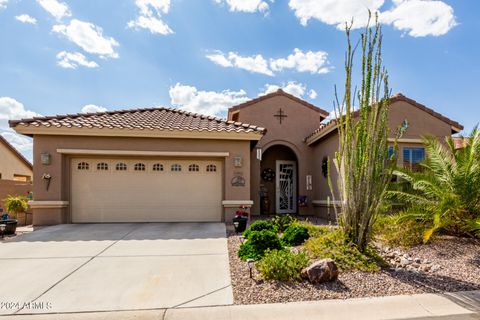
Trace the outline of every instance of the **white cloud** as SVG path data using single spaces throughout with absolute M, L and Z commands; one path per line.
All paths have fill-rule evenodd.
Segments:
M 70 52 L 62 51 L 57 54 L 57 64 L 63 68 L 66 68 L 75 69 L 79 66 L 83 66 L 89 68 L 94 68 L 98 67 L 98 64 L 94 61 L 88 61 L 86 57 L 82 54 L 78 52 Z
M 9 0 L 0 0 L 0 10 L 5 9 L 7 5 L 8 1 Z
M 260 12 L 265 12 L 269 10 L 269 6 L 267 2 L 262 0 L 215 0 L 216 3 L 221 4 L 226 3 L 228 6 L 230 11 L 235 12 L 245 12 L 249 13 Z
M 32 17 L 27 14 L 23 14 L 21 15 L 15 16 L 15 19 L 23 23 L 32 24 L 32 25 L 36 25 L 37 21 L 34 17 Z
M 437 36 L 444 35 L 457 24 L 455 18 L 453 8 L 447 4 L 441 1 L 407 0 L 396 0 L 394 8 L 388 11 L 382 12 L 380 20 L 384 23 L 392 24 L 396 29 L 407 32 L 411 37 Z
M 281 89 L 286 92 L 297 97 L 302 98 L 303 98 L 306 92 L 306 85 L 294 81 L 290 81 L 285 84 L 279 85 L 271 84 L 267 84 L 264 86 L 264 90 L 258 95 L 260 96 L 268 94 L 276 91 L 279 89 Z
M 308 95 L 310 99 L 316 99 L 316 98 L 318 95 L 316 91 L 312 89 L 310 89 Z
M 236 105 L 249 100 L 244 90 L 237 91 L 225 90 L 220 92 L 210 91 L 202 91 L 192 86 L 184 85 L 177 83 L 176 85 L 170 88 L 169 93 L 172 105 L 183 110 L 210 115 L 217 115 L 224 114 L 229 107 Z
M 37 1 L 40 5 L 45 10 L 58 20 L 62 19 L 64 17 L 69 17 L 72 15 L 70 10 L 67 4 L 66 3 L 55 0 L 37 0 Z
M 293 54 L 290 54 L 287 58 L 271 59 L 269 61 L 260 54 L 252 56 L 242 56 L 235 52 L 230 52 L 226 55 L 221 51 L 217 50 L 205 56 L 213 62 L 223 67 L 234 67 L 257 73 L 273 76 L 275 71 L 276 72 L 282 71 L 288 69 L 292 69 L 298 72 L 306 72 L 322 74 L 330 71 L 327 58 L 328 54 L 323 51 L 309 51 L 305 52 L 295 47 Z
M 309 51 L 305 52 L 295 47 L 293 54 L 291 54 L 286 58 L 275 59 L 271 59 L 270 64 L 272 70 L 277 71 L 281 71 L 285 69 L 294 69 L 299 72 L 309 72 L 313 74 L 317 73 L 322 74 L 329 72 L 328 63 L 327 59 L 328 55 L 325 51 L 315 51 L 317 52 Z
M 6 138 L 14 147 L 25 155 L 28 159 L 32 159 L 32 147 L 33 149 L 32 139 L 18 134 L 16 133 L 9 127 L 8 120 L 18 120 L 24 118 L 29 118 L 37 116 L 41 116 L 35 112 L 26 109 L 23 104 L 16 100 L 10 97 L 0 97 L 0 134 Z
M 130 28 L 139 29 L 145 29 L 149 30 L 153 34 L 158 34 L 165 35 L 172 34 L 173 30 L 162 20 L 162 15 L 167 14 L 169 10 L 170 6 L 170 0 L 136 0 L 135 3 L 139 9 L 140 13 L 138 17 L 134 20 L 129 21 L 126 25 Z
M 107 108 L 99 106 L 92 104 L 87 104 L 89 105 L 85 105 L 81 110 L 81 113 L 91 113 L 104 112 L 108 110 Z
M 418 37 L 431 35 L 436 36 L 443 35 L 456 25 L 453 9 L 449 5 L 442 1 L 434 0 L 393 0 L 393 8 L 387 11 L 380 11 L 386 0 L 289 0 L 289 7 L 292 9 L 302 25 L 306 26 L 310 19 L 315 19 L 343 30 L 346 22 L 351 22 L 352 18 L 354 22 L 353 28 L 360 28 L 366 26 L 368 19 L 368 9 L 373 13 L 378 12 L 382 23 L 391 25 L 396 29 L 407 32 L 411 36 Z
M 98 55 L 102 58 L 118 58 L 118 54 L 115 50 L 115 47 L 119 45 L 115 38 L 103 36 L 103 29 L 91 23 L 74 19 L 67 25 L 54 25 L 52 31 L 64 35 L 67 39 L 76 44 L 84 50 L 89 53 Z

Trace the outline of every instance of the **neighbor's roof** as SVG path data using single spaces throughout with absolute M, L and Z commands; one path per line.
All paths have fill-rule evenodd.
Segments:
M 286 92 L 279 88 L 277 91 L 270 93 L 248 101 L 238 105 L 229 108 L 229 112 L 231 112 L 239 110 L 257 103 L 264 100 L 277 96 L 282 96 L 286 97 L 311 109 L 321 114 L 325 119 L 329 114 L 328 112 L 308 102 Z
M 32 163 L 28 160 L 14 147 L 2 136 L 0 134 L 0 143 L 4 145 L 8 149 L 22 162 L 29 168 L 32 170 L 33 170 L 33 168 Z
M 390 103 L 402 101 L 406 102 L 413 106 L 418 108 L 423 111 L 429 114 L 450 125 L 455 132 L 460 132 L 464 127 L 459 123 L 446 117 L 441 114 L 436 112 L 432 109 L 425 106 L 426 105 L 421 104 L 414 100 L 407 97 L 400 93 L 397 93 L 390 98 Z M 309 144 L 311 144 L 335 129 L 337 123 L 337 119 L 333 119 L 328 122 L 320 125 L 315 131 L 305 138 L 305 141 Z M 352 114 L 357 117 L 358 111 L 356 111 Z
M 10 126 L 21 132 L 26 130 L 18 130 L 24 128 L 70 128 L 109 129 L 146 130 L 205 132 L 257 133 L 262 134 L 266 131 L 264 128 L 238 122 L 224 120 L 220 118 L 193 113 L 171 108 L 158 107 L 160 108 L 149 108 L 125 110 L 111 111 L 95 113 L 83 113 L 41 117 L 11 121 L 9 122 Z

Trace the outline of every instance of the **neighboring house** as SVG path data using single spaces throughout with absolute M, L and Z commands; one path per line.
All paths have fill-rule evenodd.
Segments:
M 0 180 L 11 180 L 27 182 L 32 180 L 33 173 L 33 169 L 32 164 L 9 143 L 4 137 L 0 135 Z
M 34 224 L 46 224 L 96 222 L 222 221 L 230 219 L 239 206 L 251 207 L 252 214 L 292 213 L 305 214 L 323 213 L 330 193 L 325 174 L 325 160 L 333 157 L 338 141 L 335 123 L 321 124 L 328 112 L 280 90 L 228 109 L 228 120 L 164 108 L 128 110 L 98 113 L 33 118 L 9 122 L 17 132 L 34 138 L 34 200 L 31 205 L 34 210 Z M 400 141 L 399 163 L 414 167 L 425 155 L 420 136 L 428 134 L 443 138 L 463 129 L 461 125 L 401 95 L 392 97 L 390 116 L 391 128 L 396 128 L 407 118 L 410 127 Z

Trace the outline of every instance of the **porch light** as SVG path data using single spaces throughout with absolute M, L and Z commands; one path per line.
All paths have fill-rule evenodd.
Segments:
M 51 163 L 51 157 L 50 153 L 41 153 L 41 163 L 44 165 L 50 165 Z
M 247 264 L 249 268 L 249 275 L 252 280 L 253 278 L 253 272 L 252 272 L 254 264 L 254 260 L 250 258 L 248 259 L 247 260 Z

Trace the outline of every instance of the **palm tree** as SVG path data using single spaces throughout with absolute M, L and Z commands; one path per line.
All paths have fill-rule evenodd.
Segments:
M 400 183 L 405 185 L 404 188 L 395 188 L 387 192 L 387 197 L 394 201 L 404 204 L 404 208 L 400 215 L 400 219 L 414 219 L 425 224 L 426 228 L 423 241 L 427 242 L 436 231 L 441 229 L 457 235 L 475 233 L 480 236 L 480 130 L 476 126 L 469 138 L 461 137 L 464 148 L 456 148 L 453 138 L 448 137 L 443 144 L 435 138 L 429 137 L 424 139 L 427 156 L 426 160 L 421 164 L 422 169 L 419 173 L 401 169 L 395 170 L 394 174 L 402 179 Z

